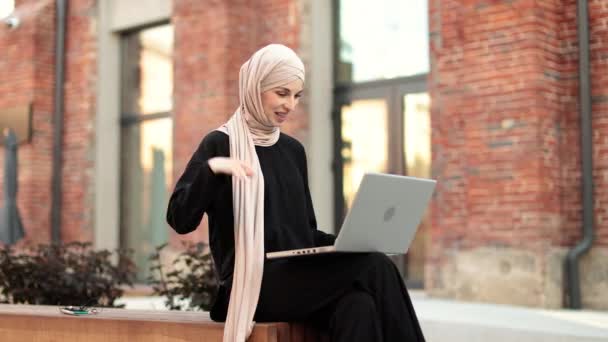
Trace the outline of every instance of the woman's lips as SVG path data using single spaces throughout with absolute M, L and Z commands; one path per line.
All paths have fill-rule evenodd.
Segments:
M 287 113 L 279 113 L 275 112 L 275 114 L 280 122 L 281 122 L 285 121 L 287 117 Z

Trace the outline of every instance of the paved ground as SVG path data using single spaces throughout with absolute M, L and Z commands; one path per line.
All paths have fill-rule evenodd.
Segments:
M 462 302 L 429 298 L 422 292 L 412 290 L 412 299 L 428 342 L 456 341 L 477 342 L 500 342 L 504 341 L 533 342 L 608 342 L 608 311 L 548 310 L 527 308 L 512 306 Z M 148 309 L 165 310 L 162 298 L 138 297 L 132 297 L 120 300 L 130 309 Z
M 503 341 L 532 342 L 598 342 L 602 341 L 608 342 L 608 311 L 551 310 L 535 309 L 512 306 L 462 302 L 427 298 L 423 293 L 413 293 L 412 298 L 428 342 L 453 341 L 459 341 L 480 342 L 484 341 L 499 342 Z

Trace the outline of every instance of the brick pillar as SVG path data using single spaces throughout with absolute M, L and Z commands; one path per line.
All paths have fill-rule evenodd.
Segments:
M 577 62 L 578 57 L 575 20 L 575 1 L 492 1 L 430 0 L 431 60 L 430 91 L 432 97 L 433 171 L 439 182 L 433 209 L 432 245 L 426 282 L 430 294 L 454 298 L 560 308 L 562 304 L 562 263 L 565 252 L 579 236 L 581 222 L 580 163 Z M 606 39 L 606 5 L 600 1 L 590 1 L 598 18 L 592 20 L 596 33 L 598 22 L 603 30 L 596 42 Z M 606 162 L 597 151 L 605 150 L 606 142 L 596 138 L 596 171 L 606 167 Z M 606 130 L 606 124 L 596 123 L 596 128 Z M 604 190 L 596 190 L 602 199 L 606 197 Z M 600 231 L 606 231 L 606 223 L 600 223 Z M 595 104 L 594 109 L 597 117 L 600 105 Z M 606 211 L 598 207 L 599 218 Z
M 95 23 L 97 19 L 96 6 L 96 0 L 69 1 L 67 15 L 66 54 L 65 67 L 66 73 L 64 89 L 65 95 L 62 179 L 62 210 L 61 227 L 62 241 L 93 241 L 94 176 L 94 125 L 96 109 L 97 53 L 97 33 L 95 27 Z M 114 229 L 114 227 L 102 227 L 97 229 Z
M 204 136 L 225 121 L 229 114 L 226 92 L 226 67 L 229 54 L 228 33 L 229 28 L 226 15 L 226 4 L 218 1 L 204 1 L 178 0 L 174 2 L 172 19 L 174 26 L 174 106 L 173 110 L 174 176 L 175 181 L 181 175 L 190 157 Z M 200 229 L 193 234 L 200 239 L 207 235 Z

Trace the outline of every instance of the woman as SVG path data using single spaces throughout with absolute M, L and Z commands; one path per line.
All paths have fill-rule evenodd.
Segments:
M 306 156 L 303 146 L 295 139 L 281 132 L 279 128 L 296 107 L 304 87 L 304 65 L 292 50 L 282 45 L 272 44 L 257 51 L 239 70 L 240 105 L 228 122 L 205 137 L 194 154 L 176 185 L 168 206 L 167 221 L 180 234 L 191 232 L 199 225 L 204 213 L 208 214 L 210 247 L 220 279 L 220 289 L 211 313 L 212 320 L 225 321 L 224 341 L 245 341 L 251 332 L 253 321 L 308 321 L 328 330 L 333 341 L 425 341 L 408 294 L 396 267 L 385 255 L 376 253 L 337 254 L 274 260 L 265 260 L 264 255 L 268 252 L 334 244 L 335 236 L 318 231 L 308 186 Z

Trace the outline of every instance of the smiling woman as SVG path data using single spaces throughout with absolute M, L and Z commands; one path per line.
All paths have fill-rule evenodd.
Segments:
M 280 127 L 297 106 L 304 84 L 304 65 L 295 52 L 283 45 L 272 44 L 257 51 L 240 69 L 239 82 L 240 104 L 227 123 L 205 136 L 176 184 L 168 206 L 167 220 L 177 233 L 186 234 L 198 228 L 204 214 L 208 214 L 210 247 L 220 280 L 218 295 L 211 311 L 211 319 L 225 322 L 224 341 L 241 342 L 246 340 L 255 322 L 284 321 L 290 322 L 307 321 L 329 332 L 333 341 L 425 341 L 408 293 L 396 267 L 385 255 L 377 253 L 338 254 L 297 260 L 265 259 L 264 253 L 331 245 L 336 237 L 318 229 L 308 184 L 308 169 L 305 149 L 299 141 L 280 131 Z
M 271 120 L 275 126 L 280 126 L 286 120 L 288 116 L 295 108 L 299 104 L 299 99 L 302 95 L 303 83 L 300 79 L 291 82 L 280 87 L 277 87 L 264 92 L 261 95 L 264 112 Z

